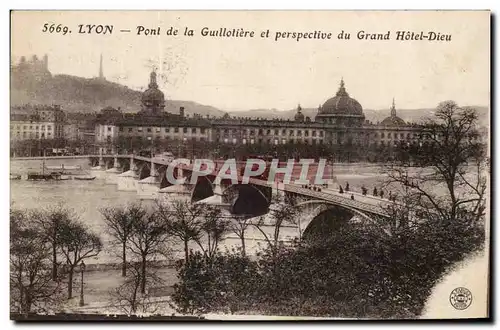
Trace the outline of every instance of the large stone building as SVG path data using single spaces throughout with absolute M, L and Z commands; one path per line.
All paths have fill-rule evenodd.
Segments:
M 53 106 L 25 105 L 11 107 L 10 134 L 12 141 L 27 140 L 50 139 L 56 139 L 64 137 L 65 112 L 58 106 Z
M 142 95 L 140 112 L 133 114 L 124 114 L 110 107 L 102 110 L 98 117 L 96 127 L 96 142 L 109 151 L 111 145 L 118 139 L 129 141 L 167 141 L 171 140 L 190 141 L 205 141 L 232 144 L 287 144 L 291 143 L 341 145 L 345 144 L 360 145 L 392 145 L 404 142 L 410 143 L 421 138 L 420 130 L 417 126 L 405 122 L 397 116 L 394 100 L 392 104 L 390 116 L 377 125 L 366 120 L 360 103 L 348 94 L 344 81 L 342 79 L 337 94 L 318 107 L 318 112 L 314 120 L 304 115 L 299 104 L 294 120 L 264 120 L 245 118 L 232 118 L 228 115 L 218 118 L 212 118 L 195 115 L 191 117 L 185 116 L 182 106 L 177 113 L 166 112 L 164 94 L 157 88 L 156 73 L 152 71 L 148 88 Z

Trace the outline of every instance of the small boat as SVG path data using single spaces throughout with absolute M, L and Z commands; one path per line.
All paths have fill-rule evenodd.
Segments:
M 88 181 L 93 180 L 97 177 L 93 176 L 87 175 L 84 175 L 80 176 L 74 176 L 73 178 L 76 180 L 86 180 Z
M 19 180 L 21 179 L 21 175 L 11 174 L 10 175 L 10 180 Z
M 49 174 L 45 173 L 29 172 L 27 175 L 27 180 L 34 181 L 46 180 L 44 181 L 52 180 L 58 180 L 60 176 L 58 173 L 51 173 Z
M 68 175 L 60 174 L 59 178 L 57 179 L 60 180 L 70 180 L 71 178 L 72 177 Z

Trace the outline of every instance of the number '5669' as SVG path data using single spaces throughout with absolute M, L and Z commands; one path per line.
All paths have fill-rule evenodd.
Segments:
M 68 26 L 67 26 L 60 24 L 53 24 L 45 23 L 43 26 L 42 32 L 51 33 L 59 33 L 63 35 L 66 35 L 69 31 L 70 33 Z

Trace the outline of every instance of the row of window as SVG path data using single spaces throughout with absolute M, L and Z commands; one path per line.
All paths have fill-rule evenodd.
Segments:
M 31 132 L 22 132 L 22 138 L 34 138 L 32 137 L 39 138 L 43 138 L 48 137 L 46 138 L 52 137 L 52 133 L 48 131 L 46 135 L 43 131 L 42 133 L 36 132 L 35 133 Z M 17 131 L 16 136 L 18 139 L 21 138 L 21 132 Z
M 137 141 L 142 141 L 143 137 L 142 136 L 138 136 L 132 137 L 131 138 L 130 136 L 125 138 L 130 142 L 134 139 Z M 204 137 L 193 137 L 189 138 L 190 141 L 204 141 L 208 140 Z M 153 137 L 149 136 L 144 140 L 154 140 L 158 141 L 162 139 L 161 138 L 160 136 Z M 167 140 L 173 139 L 174 140 L 180 140 L 180 137 L 175 137 L 165 136 L 164 139 Z M 111 136 L 107 136 L 107 142 L 112 142 L 112 140 Z M 183 140 L 187 142 L 188 138 L 184 137 Z
M 188 133 L 189 131 L 193 134 L 197 134 L 198 132 L 201 134 L 205 134 L 207 129 L 203 128 L 197 128 L 195 127 L 191 128 L 183 127 L 182 129 L 183 133 Z M 174 128 L 167 127 L 163 128 L 163 129 L 165 133 L 170 133 L 171 128 L 173 131 L 175 133 L 179 133 L 180 129 L 179 127 L 172 127 Z M 162 132 L 162 128 L 158 127 L 154 128 L 155 133 L 160 133 Z M 125 130 L 129 132 L 129 133 L 134 132 L 134 128 L 133 127 L 129 127 Z M 153 132 L 153 128 L 151 127 L 147 127 L 145 131 L 149 133 Z M 136 130 L 138 132 L 144 132 L 144 128 L 142 127 L 137 127 Z M 121 126 L 120 125 L 119 130 L 120 132 L 124 132 L 125 128 Z M 112 127 L 108 127 L 108 132 L 110 132 Z
M 261 138 L 260 138 L 256 140 L 254 139 L 243 139 L 240 141 L 244 144 L 256 144 L 254 143 L 263 144 L 263 143 L 279 145 L 280 144 L 280 140 L 278 139 L 267 139 L 265 140 Z M 236 144 L 238 143 L 238 139 L 232 138 L 234 139 L 230 139 L 224 138 L 226 139 L 219 139 L 219 142 Z M 288 144 L 286 143 L 294 144 L 295 140 L 293 139 L 281 139 L 281 145 L 282 144 Z M 318 140 L 318 142 L 315 140 L 311 140 L 311 143 L 314 144 L 318 143 L 319 144 L 323 144 L 323 140 Z M 301 141 L 305 144 L 309 144 L 308 140 Z
M 237 129 L 221 129 L 215 129 L 215 133 L 219 136 L 227 137 L 232 136 L 236 136 L 242 133 L 252 136 L 256 135 L 261 136 L 266 135 L 268 136 L 273 134 L 276 136 L 301 136 L 324 137 L 324 131 L 306 130 L 282 129 L 280 134 L 280 129 L 260 129 L 256 130 L 252 129 L 248 129 L 241 131 Z M 133 133 L 134 131 L 139 133 L 143 132 L 152 133 L 152 132 L 161 133 L 162 129 L 166 133 L 170 133 L 171 129 L 175 133 L 179 133 L 182 128 L 182 133 L 202 134 L 206 134 L 206 128 L 202 127 L 201 128 L 193 127 L 163 127 L 165 128 L 157 127 L 135 127 L 126 127 L 120 126 L 118 131 Z M 366 137 L 383 138 L 397 138 L 404 139 L 419 138 L 421 133 L 411 133 L 383 132 L 379 133 L 359 132 L 358 135 Z M 107 125 L 107 131 L 112 133 L 112 127 Z M 430 136 L 423 135 L 423 139 L 430 139 Z
M 10 126 L 11 130 L 33 130 L 34 127 L 35 129 L 36 130 L 45 130 L 46 126 L 44 125 L 12 125 Z M 51 125 L 47 125 L 47 130 L 52 130 L 52 126 Z
M 304 130 L 304 132 L 301 130 L 292 130 L 289 130 L 289 136 L 294 136 L 295 132 L 296 131 L 298 136 L 302 136 L 302 133 L 304 133 L 304 136 L 308 136 L 310 135 L 314 137 L 318 136 L 323 137 L 324 133 L 323 131 L 309 130 Z M 228 136 L 230 132 L 233 136 L 239 134 L 237 129 L 216 129 L 216 134 Z M 272 129 L 263 130 L 265 129 L 257 129 L 257 135 L 264 135 L 264 131 L 266 131 L 265 135 L 272 135 L 273 132 L 275 136 L 276 135 L 280 135 L 280 130 L 278 129 L 270 130 Z M 256 130 L 252 129 L 247 129 L 245 134 L 252 135 L 256 135 Z M 287 135 L 287 130 L 282 128 L 281 133 L 282 137 Z M 245 133 L 245 129 L 244 131 L 241 133 Z

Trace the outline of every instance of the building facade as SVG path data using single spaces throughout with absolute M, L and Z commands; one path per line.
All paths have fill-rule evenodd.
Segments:
M 51 139 L 64 138 L 64 134 L 65 112 L 58 106 L 36 106 L 28 105 L 24 106 L 11 107 L 10 135 L 12 141 Z
M 204 141 L 235 145 L 246 144 L 266 144 L 270 145 L 291 144 L 322 145 L 375 145 L 386 146 L 415 142 L 424 139 L 418 126 L 405 122 L 399 117 L 393 100 L 390 115 L 380 123 L 374 124 L 366 120 L 360 103 L 348 94 L 342 79 L 337 94 L 318 107 L 318 111 L 314 120 L 304 116 L 300 104 L 293 120 L 267 120 L 244 118 L 232 118 L 228 115 L 218 118 L 197 116 L 185 116 L 184 108 L 180 108 L 178 113 L 165 112 L 165 99 L 156 82 L 156 74 L 152 71 L 148 88 L 142 95 L 140 112 L 133 114 L 124 114 L 110 107 L 103 109 L 97 118 L 95 135 L 97 144 L 108 147 L 119 140 L 129 142 L 131 146 L 134 141 L 161 141 L 168 145 L 168 141 Z

